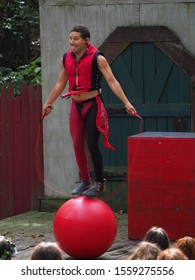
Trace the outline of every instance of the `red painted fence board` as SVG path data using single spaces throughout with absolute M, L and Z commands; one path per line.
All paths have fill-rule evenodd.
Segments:
M 43 144 L 39 144 L 37 148 L 38 148 L 38 151 L 34 150 L 34 154 L 37 160 L 34 159 L 34 161 L 36 165 L 36 170 L 37 174 L 36 178 L 37 182 L 36 187 L 37 185 L 37 196 L 39 197 L 43 195 L 43 191 L 44 177 L 44 160 L 43 155 L 44 151 L 43 148 Z M 39 138 L 40 143 L 43 143 L 43 136 L 42 125 L 40 125 L 40 116 L 42 116 L 42 94 L 41 89 L 42 88 L 38 87 L 36 93 L 36 102 L 37 106 L 36 107 L 36 124 L 39 123 L 40 127 L 39 126 L 40 132 L 40 140 Z M 37 125 L 36 128 L 36 135 L 38 131 Z M 37 138 L 36 140 L 38 140 Z
M 164 228 L 167 232 L 171 240 L 175 240 L 184 236 L 195 236 L 195 133 L 187 133 L 150 132 L 138 134 L 134 136 L 128 137 L 128 235 L 130 239 L 142 239 L 149 228 L 155 226 Z
M 43 170 L 43 143 L 42 126 L 40 133 L 40 139 L 38 143 L 39 160 L 38 165 L 35 161 L 35 146 L 37 137 L 39 121 L 42 113 L 42 101 L 41 88 L 32 85 L 28 87 L 26 84 L 22 84 L 21 95 L 14 95 L 14 91 L 11 85 L 7 89 L 3 86 L 0 92 L 0 218 L 3 218 L 26 212 L 34 209 L 38 209 L 38 200 L 43 194 L 44 189 L 43 182 L 39 177 L 39 170 L 36 170 L 41 166 Z
M 21 208 L 22 204 L 22 194 L 21 196 L 22 187 L 22 142 L 21 140 L 22 136 L 21 113 L 21 96 L 17 96 L 15 97 L 14 108 L 14 142 L 14 170 L 14 213 L 18 214 L 22 212 Z
M 30 106 L 29 113 L 29 125 L 30 129 L 29 134 L 29 144 L 31 147 L 35 147 L 36 141 L 34 140 L 36 140 L 33 136 L 37 134 L 37 129 L 36 110 L 36 97 L 34 93 L 34 87 L 31 85 L 29 88 L 29 108 Z M 36 181 L 36 170 L 34 164 L 34 151 L 32 148 L 30 151 L 30 166 L 29 173 L 31 184 L 31 190 L 30 188 L 31 196 L 31 203 L 32 207 L 36 207 L 37 188 Z
M 30 192 L 31 184 L 29 184 L 30 172 L 30 151 L 29 147 L 30 145 L 30 141 L 29 130 L 30 132 L 29 123 L 29 108 L 30 110 L 29 103 L 29 94 L 28 90 L 27 85 L 23 84 L 22 89 L 21 111 L 22 117 L 21 122 L 22 120 L 22 153 L 23 157 L 22 164 L 22 190 L 21 194 L 23 198 L 22 203 L 23 201 L 23 207 L 24 211 L 28 211 L 30 207 Z
M 14 182 L 14 166 L 13 162 L 14 156 L 14 145 L 13 141 L 14 137 L 14 113 L 13 115 L 14 109 L 14 100 L 13 89 L 10 85 L 8 92 L 7 99 L 7 157 L 8 161 L 7 172 L 8 177 L 7 178 L 7 187 L 8 199 L 9 211 L 9 215 L 13 213 L 14 205 L 14 190 L 13 186 Z
M 4 212 L 9 213 L 8 198 L 7 186 L 8 176 L 8 167 L 7 148 L 7 95 L 6 88 L 4 87 L 2 88 L 1 97 L 1 101 L 0 106 L 1 110 L 0 119 L 0 157 L 1 155 L 0 162 L 1 167 L 0 172 L 0 203 L 0 210 L 1 212 L 6 211 Z

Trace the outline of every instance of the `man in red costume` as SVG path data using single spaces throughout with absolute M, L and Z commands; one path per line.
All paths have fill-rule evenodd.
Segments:
M 106 147 L 110 149 L 114 149 L 110 144 L 108 140 L 109 131 L 107 114 L 104 105 L 100 86 L 102 74 L 103 75 L 113 93 L 122 101 L 128 114 L 136 115 L 136 110 L 126 97 L 119 83 L 114 76 L 110 67 L 104 55 L 90 43 L 90 33 L 87 27 L 83 25 L 75 25 L 70 32 L 69 41 L 71 48 L 68 52 L 64 54 L 58 79 L 51 93 L 43 107 L 44 113 L 48 114 L 51 112 L 53 103 L 62 93 L 68 81 L 69 84 L 68 93 L 61 96 L 64 97 L 71 97 L 71 103 L 69 124 L 76 160 L 81 178 L 81 183 L 70 193 L 73 195 L 83 195 L 91 197 L 96 196 L 103 191 L 105 182 L 103 174 L 103 170 L 102 155 L 99 148 L 99 137 L 101 132 L 103 135 L 103 142 Z M 91 181 L 85 144 L 86 144 L 90 153 L 95 173 L 95 180 L 93 185 Z

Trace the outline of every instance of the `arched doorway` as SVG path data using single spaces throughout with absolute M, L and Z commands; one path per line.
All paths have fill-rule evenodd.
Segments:
M 100 48 L 107 58 L 116 77 L 121 84 L 126 94 L 135 106 L 139 113 L 143 118 L 143 131 L 195 131 L 194 122 L 195 117 L 194 102 L 195 91 L 193 85 L 195 70 L 195 58 L 185 50 L 176 36 L 166 27 L 119 27 L 109 36 Z M 110 133 L 110 141 L 116 148 L 115 152 L 106 150 L 102 146 L 105 170 L 105 174 L 110 183 L 110 188 L 116 188 L 120 180 L 125 180 L 126 176 L 127 160 L 127 136 L 139 133 L 139 123 L 138 119 L 131 117 L 125 113 L 124 107 L 111 91 L 103 79 L 102 85 L 102 89 L 107 109 L 109 114 Z

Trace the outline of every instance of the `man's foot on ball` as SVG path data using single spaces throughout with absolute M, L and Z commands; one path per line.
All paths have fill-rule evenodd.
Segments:
M 71 193 L 73 195 L 82 195 L 83 192 L 88 190 L 90 188 L 91 184 L 91 182 L 89 181 L 84 181 L 80 183 L 79 184 L 76 188 L 74 188 Z
M 95 197 L 99 196 L 99 194 L 103 192 L 105 188 L 105 182 L 101 183 L 99 182 L 95 182 L 93 186 L 82 192 L 82 195 L 89 197 Z

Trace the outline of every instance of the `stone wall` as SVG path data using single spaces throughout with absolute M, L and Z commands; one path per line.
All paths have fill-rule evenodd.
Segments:
M 180 39 L 184 47 L 195 55 L 195 35 L 194 31 L 195 21 L 195 1 L 165 0 L 114 0 L 100 0 L 95 2 L 91 0 L 80 1 L 72 0 L 61 1 L 57 0 L 40 0 L 41 51 L 42 57 L 43 81 L 43 100 L 45 101 L 50 93 L 58 76 L 62 54 L 69 49 L 69 45 L 68 41 L 70 28 L 77 23 L 82 23 L 89 27 L 91 34 L 91 43 L 99 47 L 114 29 L 119 26 L 164 26 L 168 26 Z M 74 182 L 79 179 L 78 171 L 75 163 L 74 154 L 70 137 L 68 121 L 69 117 L 69 101 L 60 99 L 55 102 L 53 112 L 44 121 L 44 160 L 46 185 L 45 192 L 48 195 L 62 195 L 70 190 L 74 186 Z M 51 189 L 56 188 L 57 192 Z

